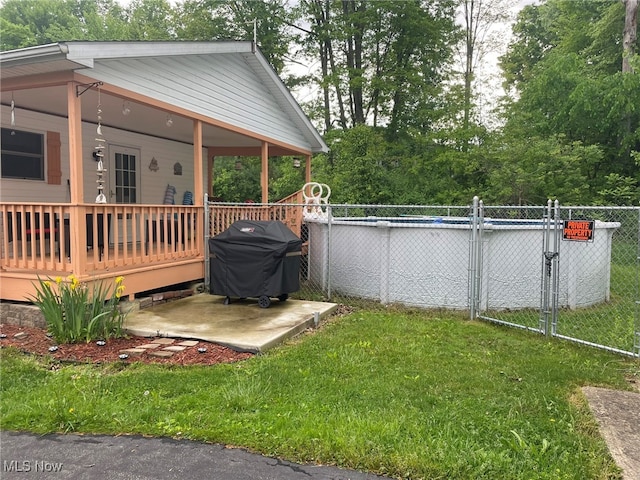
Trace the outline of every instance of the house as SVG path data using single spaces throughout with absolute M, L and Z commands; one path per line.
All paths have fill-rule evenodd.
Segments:
M 299 231 L 299 207 L 247 206 L 247 211 L 239 212 L 237 207 L 206 207 L 205 195 L 215 195 L 214 166 L 215 156 L 254 156 L 261 159 L 262 203 L 267 204 L 269 158 L 288 154 L 305 159 L 306 179 L 310 180 L 312 154 L 327 151 L 326 144 L 253 42 L 95 42 L 73 41 L 0 52 L 2 152 L 0 170 L 0 300 L 25 301 L 38 277 L 66 277 L 72 274 L 82 281 L 101 281 L 124 275 L 128 297 L 145 291 L 205 278 L 206 239 L 239 217 L 281 219 Z M 302 197 L 293 195 L 288 202 L 295 204 Z

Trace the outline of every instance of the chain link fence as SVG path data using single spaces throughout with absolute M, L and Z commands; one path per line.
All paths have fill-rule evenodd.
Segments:
M 564 207 L 557 204 L 542 206 L 486 206 L 476 200 L 467 206 L 324 205 L 308 209 L 300 232 L 304 243 L 301 267 L 301 290 L 290 296 L 307 300 L 328 301 L 349 305 L 394 304 L 423 308 L 441 308 L 468 312 L 470 316 L 576 341 L 635 356 L 640 356 L 640 298 L 639 291 L 640 207 Z

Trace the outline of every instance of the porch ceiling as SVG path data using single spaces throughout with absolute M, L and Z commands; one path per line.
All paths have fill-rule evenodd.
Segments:
M 122 114 L 125 99 L 101 92 L 100 99 L 103 125 L 137 133 L 193 144 L 193 124 L 192 120 L 172 113 L 128 100 L 129 115 Z M 34 88 L 26 90 L 1 91 L 2 108 L 8 108 L 13 97 L 17 117 L 21 108 L 63 117 L 67 117 L 67 99 L 65 85 L 45 88 Z M 203 146 L 246 148 L 250 147 L 259 148 L 261 144 L 259 140 L 225 129 L 204 123 L 203 128 Z M 97 123 L 98 92 L 90 88 L 81 95 L 82 105 L 82 120 L 86 122 Z M 167 117 L 170 113 L 173 124 L 167 127 Z

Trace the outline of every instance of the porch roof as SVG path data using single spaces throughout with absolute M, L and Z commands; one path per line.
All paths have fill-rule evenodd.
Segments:
M 16 107 L 65 116 L 67 107 L 63 85 L 32 88 L 26 93 L 20 93 L 20 86 L 25 80 L 53 74 L 75 73 L 110 86 L 117 96 L 102 97 L 103 125 L 112 118 L 117 127 L 146 134 L 157 134 L 158 125 L 165 122 L 165 117 L 158 118 L 157 104 L 166 105 L 166 114 L 173 114 L 173 129 L 163 131 L 163 136 L 188 143 L 192 142 L 193 134 L 191 118 L 201 118 L 211 126 L 203 131 L 204 146 L 259 148 L 262 140 L 281 147 L 283 154 L 327 152 L 329 148 L 258 48 L 251 42 L 95 42 L 73 41 L 14 50 L 0 53 L 0 78 L 2 82 L 2 105 L 8 105 L 14 97 Z M 89 90 L 82 107 L 83 120 L 96 121 L 97 92 Z M 131 115 L 122 116 L 123 102 L 128 100 L 127 92 L 131 92 Z M 145 98 L 155 103 L 155 108 L 145 102 Z

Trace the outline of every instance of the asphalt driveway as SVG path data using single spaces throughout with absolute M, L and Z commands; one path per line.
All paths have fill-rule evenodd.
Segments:
M 4 480 L 20 479 L 73 480 L 170 480 L 198 479 L 219 480 L 362 480 L 385 479 L 375 475 L 328 466 L 302 465 L 251 453 L 243 449 L 191 441 L 137 436 L 77 435 L 50 434 L 42 436 L 30 433 L 2 431 L 0 435 L 0 477 Z

